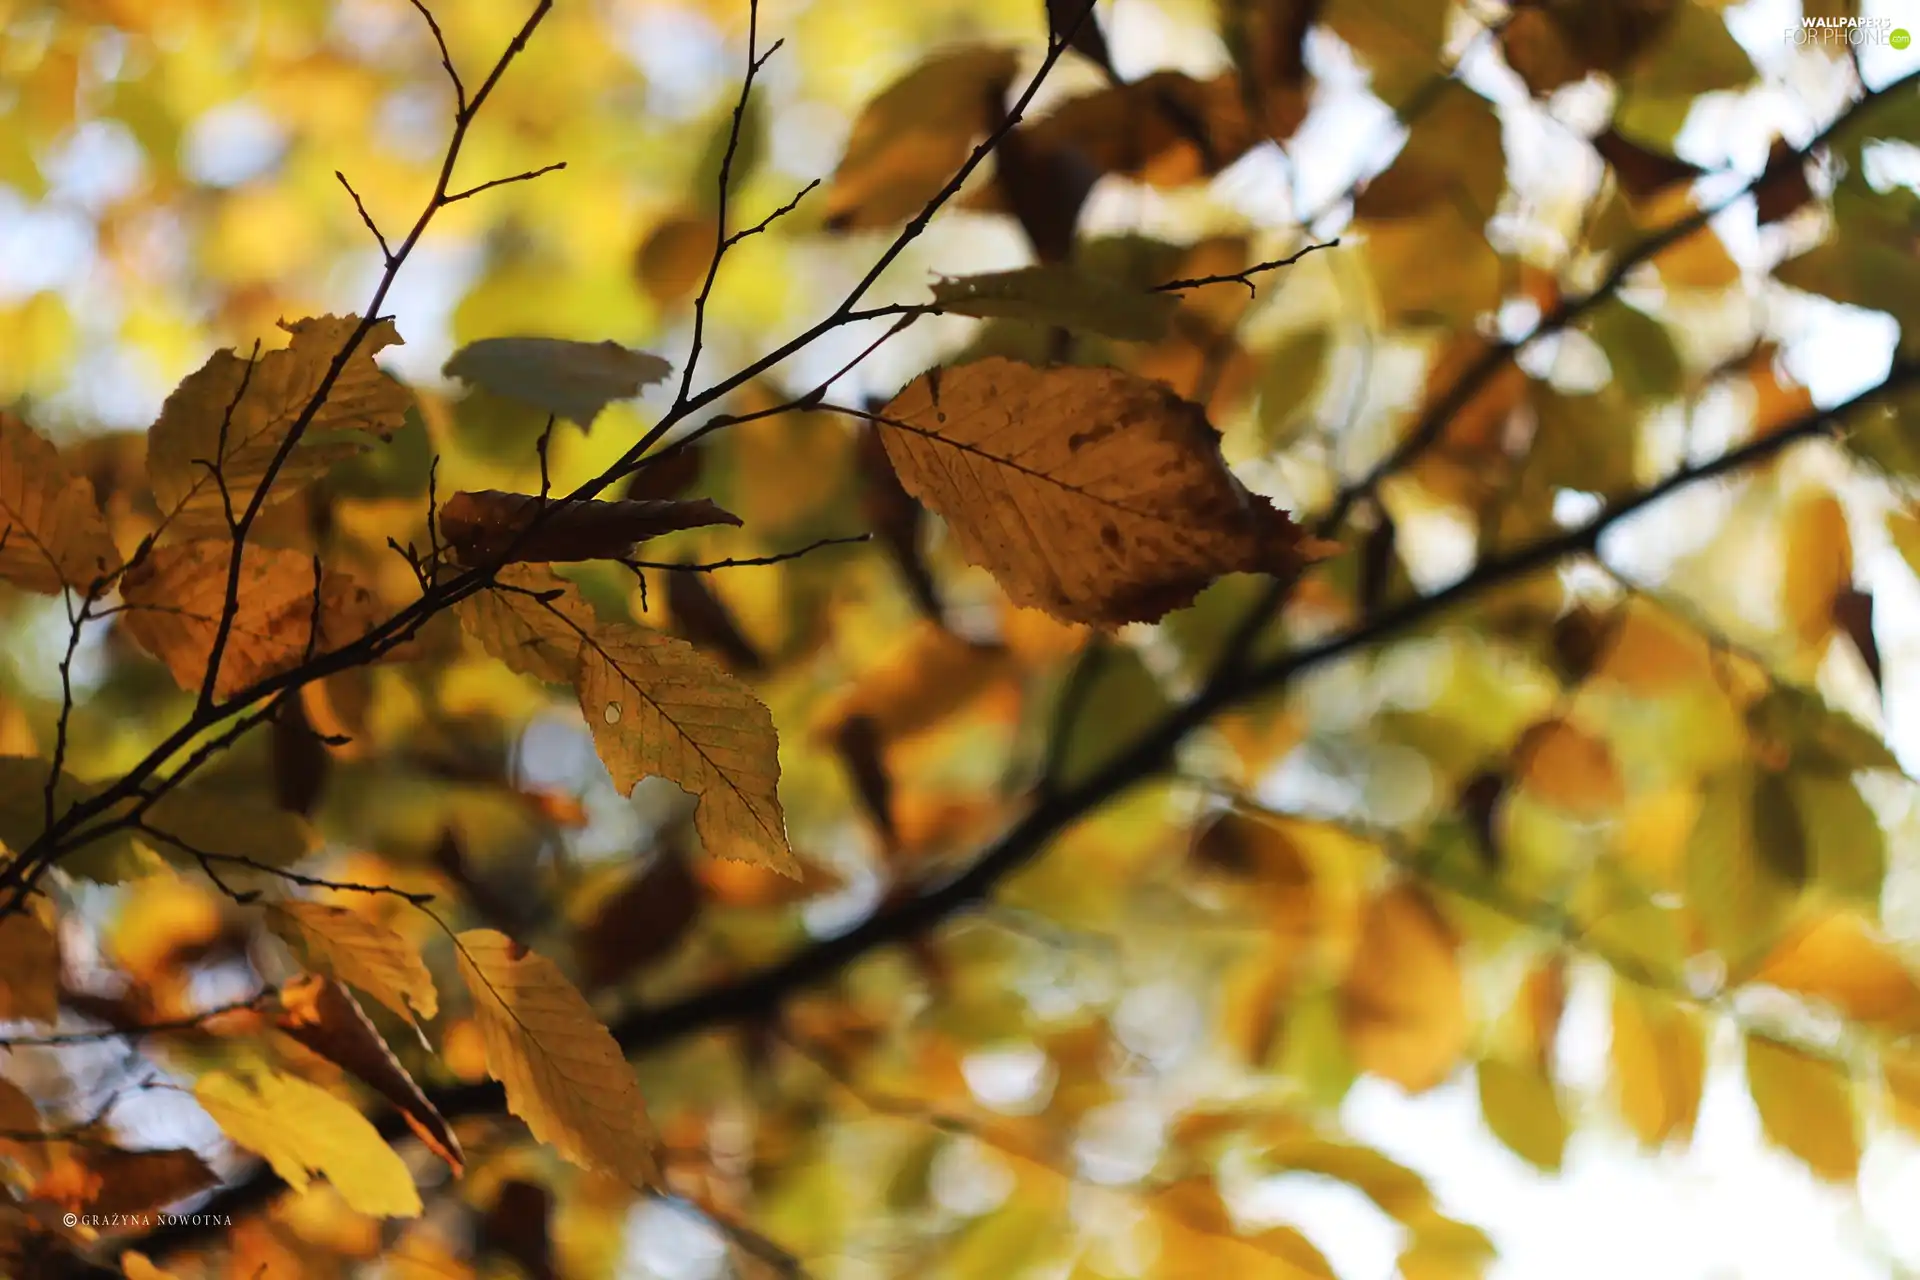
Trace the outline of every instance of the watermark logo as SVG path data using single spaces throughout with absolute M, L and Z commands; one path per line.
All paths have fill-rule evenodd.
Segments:
M 1804 17 L 1799 25 L 1785 28 L 1784 38 L 1786 43 L 1797 46 L 1880 46 L 1902 49 L 1909 47 L 1911 40 L 1910 33 L 1904 28 L 1895 27 L 1891 18 L 1829 17 Z

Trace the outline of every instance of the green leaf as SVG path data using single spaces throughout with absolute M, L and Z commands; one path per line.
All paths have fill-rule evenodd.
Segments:
M 445 363 L 443 374 L 571 420 L 586 430 L 608 403 L 637 396 L 643 388 L 666 378 L 673 366 L 651 353 L 629 349 L 611 340 L 593 343 L 538 337 L 483 338 L 461 348 Z
M 1369 182 L 1355 204 L 1355 217 L 1363 221 L 1417 217 L 1444 203 L 1465 214 L 1476 228 L 1494 214 L 1507 181 L 1501 125 L 1489 101 L 1456 82 L 1448 82 L 1436 99 L 1417 119 L 1393 165 Z
M 1327 0 L 1319 14 L 1320 20 L 1354 50 L 1371 72 L 1371 92 L 1392 107 L 1399 108 L 1430 82 L 1444 46 L 1451 5 L 1445 0 Z
M 1846 773 L 1862 769 L 1899 770 L 1898 761 L 1881 737 L 1845 712 L 1832 707 L 1819 694 L 1785 684 L 1776 686 L 1747 712 L 1750 732 L 1786 746 L 1794 763 L 1830 773 Z
M 1810 852 L 1797 807 L 1784 775 L 1772 770 L 1762 770 L 1754 781 L 1752 826 L 1758 855 L 1764 868 L 1780 883 L 1796 890 L 1805 886 L 1810 876 Z
M 734 110 L 728 106 L 715 122 L 693 176 L 693 197 L 701 211 L 710 214 L 717 211 L 720 173 L 735 127 Z M 728 195 L 736 194 L 758 169 L 765 151 L 767 129 L 762 97 L 754 96 L 747 99 L 741 118 L 738 143 L 734 150 L 729 171 Z
M 1824 890 L 1843 899 L 1871 905 L 1879 901 L 1886 872 L 1887 857 L 1886 832 L 1850 777 L 1808 768 L 1795 768 L 1782 776 L 1806 842 L 1811 878 Z
M 1676 344 L 1668 327 L 1659 320 L 1613 297 L 1599 306 L 1586 323 L 1590 333 L 1608 357 L 1615 383 L 1635 400 L 1661 400 L 1679 393 L 1684 373 Z
M 1292 444 L 1314 421 L 1312 409 L 1325 382 L 1329 358 L 1334 349 L 1333 339 L 1325 326 L 1292 330 L 1259 357 L 1261 368 L 1257 417 L 1260 443 L 1271 452 Z
M 1491 1057 L 1478 1063 L 1477 1078 L 1481 1108 L 1490 1130 L 1513 1152 L 1536 1167 L 1548 1172 L 1559 1171 L 1571 1129 L 1553 1082 L 1535 1068 Z
M 932 286 L 935 305 L 945 312 L 984 318 L 1006 318 L 1087 331 L 1124 341 L 1156 341 L 1164 336 L 1180 302 L 1173 294 L 1141 292 L 1069 264 L 1047 264 L 1016 270 L 945 279 Z
M 1646 47 L 1623 77 L 1622 101 L 1614 119 L 1617 128 L 1643 142 L 1666 145 L 1678 134 L 1696 97 L 1704 93 L 1737 89 L 1750 84 L 1757 74 L 1748 55 L 1729 30 L 1722 15 L 1693 0 L 1677 5 L 1658 37 Z
M 1755 819 L 1762 806 L 1758 781 L 1750 769 L 1734 767 L 1707 778 L 1702 786 L 1702 804 L 1687 851 L 1686 885 L 1692 908 L 1698 916 L 1709 944 L 1721 952 L 1735 969 L 1773 943 L 1804 879 L 1804 862 L 1797 878 L 1789 865 L 1793 852 L 1779 835 L 1755 832 Z M 1762 839 L 1771 846 L 1763 852 Z M 1779 801 L 1765 801 L 1770 808 Z
M 1503 270 L 1500 257 L 1486 239 L 1483 219 L 1467 214 L 1449 202 L 1440 202 L 1417 217 L 1400 217 L 1368 224 L 1363 252 L 1386 322 L 1392 325 L 1466 326 L 1474 317 L 1496 305 L 1501 294 Z
M 1110 645 L 1088 651 L 1081 661 L 1092 663 L 1092 674 L 1081 691 L 1078 707 L 1059 759 L 1059 783 L 1070 788 L 1085 780 L 1159 721 L 1171 703 L 1134 648 L 1124 645 Z M 1065 681 L 1060 686 L 1062 697 L 1068 687 Z

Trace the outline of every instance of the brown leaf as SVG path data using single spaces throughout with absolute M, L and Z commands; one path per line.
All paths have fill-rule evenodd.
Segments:
M 275 800 L 281 808 L 303 815 L 310 815 L 323 789 L 332 764 L 332 757 L 323 741 L 308 723 L 301 699 L 287 699 L 273 716 L 269 728 L 268 753 Z
M 1157 187 L 1179 187 L 1217 174 L 1243 155 L 1261 139 L 1247 115 L 1238 75 L 1227 73 L 1203 82 L 1178 71 L 1158 71 L 1140 80 L 1071 99 L 1043 119 L 1019 127 L 1032 154 L 1077 156 L 1097 174 L 1120 174 Z M 1007 190 L 997 184 L 962 202 L 968 208 L 1011 211 Z
M 863 513 L 907 582 L 911 594 L 925 617 L 937 622 L 942 616 L 942 607 L 920 547 L 920 535 L 924 520 L 924 509 L 910 497 L 902 487 L 877 428 L 868 423 L 859 433 L 856 461 L 864 482 L 861 499 Z
M 1216 577 L 1232 571 L 1288 573 L 1306 558 L 1305 536 L 1266 499 L 1251 493 L 1226 469 L 1217 434 L 1200 408 L 1153 382 L 1112 369 L 1067 367 L 1042 370 L 997 357 L 921 375 L 894 399 L 879 418 L 881 439 L 905 489 L 943 517 L 969 561 L 989 569 L 1015 604 L 1045 609 L 1060 619 L 1108 627 L 1156 619 L 1188 602 Z
M 1092 159 L 1071 142 L 1052 144 L 1034 138 L 1028 130 L 1016 128 L 1005 133 L 996 149 L 995 185 L 1006 207 L 1013 213 L 1027 235 L 1037 259 L 1043 263 L 1063 263 L 1072 256 L 1079 215 L 1100 174 Z
M 1763 226 L 1784 220 L 1812 200 L 1813 193 L 1807 177 L 1806 158 L 1784 139 L 1776 139 L 1771 148 L 1761 177 L 1754 187 L 1758 223 Z
M 627 557 L 637 543 L 675 531 L 719 524 L 739 526 L 742 521 L 709 501 L 637 500 L 592 501 L 570 504 L 547 513 L 532 534 L 521 535 L 549 502 L 541 497 L 488 490 L 454 493 L 442 507 L 439 517 L 441 532 L 461 563 L 473 566 L 505 556 L 507 562 L 566 562 Z
M 1877 688 L 1883 689 L 1881 660 L 1873 628 L 1874 602 L 1872 594 L 1848 585 L 1836 593 L 1832 604 L 1833 624 L 1851 639 L 1859 652 Z
M 17 1019 L 48 1023 L 58 1019 L 61 967 L 60 949 L 55 933 L 35 915 L 23 909 L 0 920 L 0 1021 Z
M 369 994 L 410 1022 L 416 1009 L 420 1017 L 431 1019 L 438 1015 L 437 994 L 431 975 L 414 947 L 398 933 L 347 908 L 306 901 L 292 900 L 268 905 L 268 923 L 283 936 L 296 935 L 343 980 Z
M 169 530 L 191 536 L 225 535 L 229 502 L 235 514 L 245 509 L 290 432 L 360 322 L 359 317 L 329 315 L 281 325 L 293 336 L 290 345 L 251 362 L 228 350 L 217 352 L 170 395 L 149 433 L 148 472 L 156 504 Z M 374 353 L 401 341 L 390 320 L 374 324 L 345 363 L 302 438 L 281 465 L 262 509 L 288 501 L 333 465 L 368 448 L 371 436 L 387 440 L 402 426 L 413 395 L 375 366 Z
M 84 1210 L 92 1215 L 139 1214 L 172 1204 L 217 1184 L 218 1179 L 198 1154 L 184 1148 L 134 1151 L 60 1142 L 47 1150 L 48 1170 L 30 1193 L 34 1198 L 47 1200 L 73 1211 Z
M 383 619 L 379 603 L 347 575 L 328 571 L 319 578 L 317 609 L 315 560 L 301 552 L 249 543 L 244 550 L 236 599 L 239 606 L 224 650 L 215 695 L 224 696 L 300 664 L 310 651 L 323 654 L 355 641 Z M 122 577 L 123 626 L 140 645 L 164 663 L 183 690 L 199 691 L 225 604 L 231 542 L 208 539 L 156 547 Z M 312 625 L 318 613 L 318 636 Z
M 574 951 L 584 983 L 590 988 L 599 988 L 621 980 L 669 956 L 692 929 L 702 908 L 702 894 L 684 853 L 670 843 L 662 846 L 644 870 L 600 902 L 592 918 L 575 934 Z
M 1055 41 L 1065 40 L 1068 46 L 1094 62 L 1117 84 L 1122 82 L 1113 66 L 1108 48 L 1092 0 L 1045 0 L 1050 36 Z
M 635 501 L 675 499 L 696 483 L 701 475 L 706 454 L 702 447 L 696 445 L 673 448 L 643 460 L 641 466 L 630 477 L 624 491 L 624 498 Z
M 1536 96 L 1543 96 L 1592 72 L 1618 72 L 1655 41 L 1678 6 L 1677 0 L 1625 0 L 1597 6 L 1582 0 L 1554 0 L 1517 9 L 1501 30 L 1500 41 L 1507 60 Z
M 281 988 L 282 1011 L 275 1021 L 281 1031 L 375 1090 L 397 1109 L 425 1146 L 447 1163 L 457 1177 L 465 1168 L 459 1142 L 442 1116 L 414 1082 L 352 995 L 334 979 L 303 974 Z
M 1340 1020 L 1356 1065 L 1416 1093 L 1433 1088 L 1451 1076 L 1467 1045 L 1470 1030 L 1457 937 L 1422 887 L 1407 881 L 1390 888 L 1373 899 L 1366 909 L 1354 962 L 1340 990 Z
M 498 932 L 483 929 L 463 931 L 457 938 L 457 960 L 485 1040 L 488 1073 L 504 1085 L 509 1111 L 525 1120 L 534 1137 L 580 1167 L 612 1173 L 636 1187 L 659 1186 L 661 1176 L 654 1155 L 655 1140 L 631 1066 L 585 1000 L 552 962 L 523 948 Z
M 730 610 L 713 592 L 701 572 L 679 570 L 666 573 L 666 603 L 673 633 L 697 647 L 718 655 L 730 671 L 745 677 L 759 676 L 767 668 L 764 658 L 741 631 Z
M 1612 169 L 1621 188 L 1637 201 L 1674 185 L 1691 182 L 1705 171 L 1688 162 L 1644 148 L 1621 135 L 1617 130 L 1610 128 L 1593 139 L 1593 146 Z
M 852 128 L 846 151 L 825 193 L 827 229 L 847 231 L 887 227 L 918 214 L 961 167 L 976 139 L 1001 123 L 1000 102 L 1018 68 L 1013 50 L 971 43 L 937 53 L 888 86 L 866 104 Z
M 30 591 L 53 595 L 68 587 L 83 593 L 96 578 L 119 569 L 121 561 L 89 480 L 69 470 L 55 447 L 19 419 L 0 410 L 0 579 Z
M 545 1187 L 521 1179 L 510 1179 L 503 1184 L 492 1206 L 481 1220 L 479 1230 L 481 1250 L 500 1254 L 518 1264 L 532 1280 L 555 1280 L 549 1222 L 552 1209 L 552 1197 Z
M 892 851 L 899 842 L 893 816 L 893 781 L 882 752 L 883 746 L 876 721 L 869 715 L 853 715 L 842 721 L 834 737 L 835 750 L 854 785 L 855 795 L 880 834 L 886 848 Z

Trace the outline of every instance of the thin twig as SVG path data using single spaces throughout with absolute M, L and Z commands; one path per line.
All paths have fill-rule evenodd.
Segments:
M 458 192 L 447 195 L 441 201 L 443 206 L 458 202 L 499 186 L 529 181 L 553 172 L 564 170 L 567 166 L 566 161 L 559 161 L 531 170 L 508 176 L 489 180 Z
M 1225 273 L 1168 281 L 1153 287 L 1152 292 L 1171 292 L 1223 283 L 1240 283 L 1249 289 L 1250 296 L 1257 296 L 1257 290 L 1251 276 L 1292 265 L 1314 252 L 1340 246 L 1341 240 L 1337 237 L 1324 242 L 1312 243 L 1285 257 L 1259 263 L 1237 272 Z
M 194 1015 L 130 1027 L 110 1027 L 92 1031 L 57 1033 L 44 1035 L 0 1037 L 0 1049 L 53 1047 L 102 1042 L 115 1039 L 139 1039 L 147 1036 L 200 1029 L 206 1022 L 230 1013 L 253 1010 L 278 997 L 278 989 L 269 987 L 244 1000 L 232 1002 L 208 1009 Z
M 336 178 L 350 195 L 363 222 L 374 237 L 381 251 L 384 264 L 391 264 L 393 260 L 393 253 L 384 236 L 364 204 L 361 197 L 341 170 L 336 170 Z
M 616 562 L 635 572 L 642 570 L 698 572 L 711 572 L 728 568 L 768 566 L 795 560 L 824 547 L 864 543 L 871 540 L 871 533 L 820 538 L 802 547 L 789 551 L 754 557 L 734 557 L 713 561 L 689 563 L 660 562 L 636 559 L 621 559 Z

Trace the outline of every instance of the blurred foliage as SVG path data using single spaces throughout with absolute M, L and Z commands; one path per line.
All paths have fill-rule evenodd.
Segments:
M 1332 1276 L 1316 1228 L 1271 1213 L 1274 1181 L 1305 1172 L 1353 1187 L 1397 1226 L 1407 1280 L 1484 1275 L 1496 1240 L 1344 1122 L 1355 1081 L 1474 1092 L 1490 1135 L 1547 1174 L 1585 1129 L 1661 1150 L 1690 1142 L 1708 1075 L 1739 1059 L 1766 1141 L 1843 1186 L 1878 1133 L 1920 1129 L 1920 926 L 1910 900 L 1917 799 L 1883 733 L 1912 658 L 1886 643 L 1889 574 L 1920 574 L 1920 452 L 1912 445 L 1920 310 L 1920 93 L 1839 44 L 1746 48 L 1712 0 L 1466 4 L 1451 0 L 1135 0 L 1089 12 L 1041 0 L 562 0 L 516 45 L 531 5 L 388 0 L 0 0 L 0 1090 L 0 1272 L 150 1276 Z M 1878 317 L 1860 404 L 1816 412 L 1803 339 Z M 1569 1070 L 1572 1007 L 1611 1026 L 1601 1073 Z M 433 592 L 509 546 L 526 564 L 454 602 Z M 1782 118 L 1799 130 L 1741 154 L 1730 121 Z M 600 497 L 520 542 L 547 493 Z M 949 178 L 992 135 L 992 157 L 951 191 Z M 1003 115 L 1056 56 L 1021 123 Z M 166 1206 L 213 1217 L 160 1229 Z

